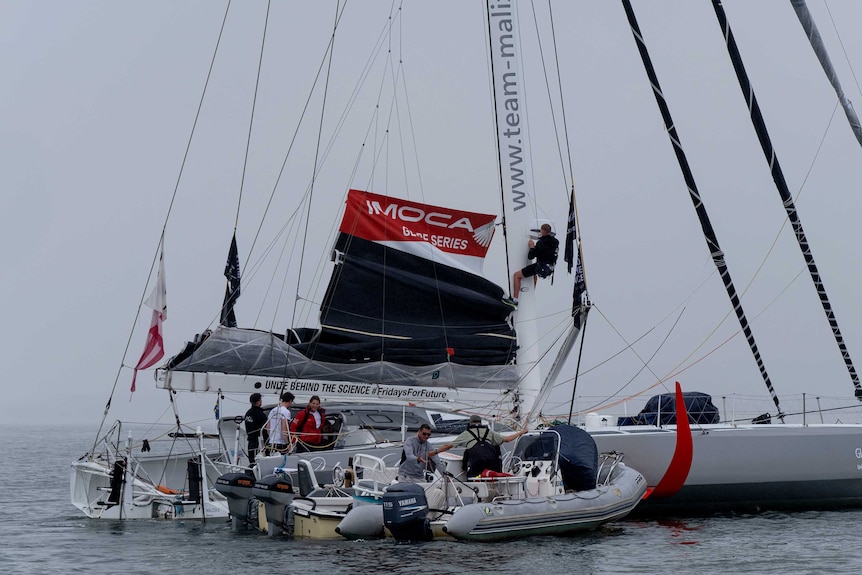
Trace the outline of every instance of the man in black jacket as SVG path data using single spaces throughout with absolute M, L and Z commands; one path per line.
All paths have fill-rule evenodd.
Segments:
M 540 229 L 540 236 L 537 241 L 529 240 L 528 259 L 535 259 L 536 261 L 517 271 L 513 275 L 513 290 L 511 298 L 505 298 L 505 302 L 514 307 L 518 306 L 518 299 L 523 278 L 534 277 L 534 286 L 539 277 L 545 278 L 553 274 L 558 255 L 559 241 L 553 236 L 551 224 L 543 223 Z
M 260 438 L 263 433 L 264 445 L 268 442 L 268 433 L 265 427 L 267 420 L 267 416 L 262 407 L 262 397 L 260 393 L 253 393 L 250 397 L 251 408 L 246 412 L 244 420 L 248 443 L 248 448 L 249 468 L 255 464 L 256 456 L 260 449 Z

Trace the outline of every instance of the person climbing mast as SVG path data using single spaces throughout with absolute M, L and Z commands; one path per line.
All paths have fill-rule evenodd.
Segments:
M 539 278 L 546 278 L 552 275 L 558 258 L 559 242 L 554 236 L 551 225 L 547 223 L 543 223 L 540 228 L 540 235 L 538 240 L 529 239 L 528 259 L 536 261 L 517 271 L 513 275 L 513 289 L 511 297 L 504 298 L 504 302 L 517 309 L 523 278 L 533 277 L 535 286 Z

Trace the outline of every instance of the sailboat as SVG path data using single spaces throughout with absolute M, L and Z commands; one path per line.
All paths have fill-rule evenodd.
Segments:
M 859 446 L 862 441 L 862 426 L 855 424 L 829 424 L 809 422 L 818 411 L 802 402 L 802 423 L 788 423 L 755 337 L 756 329 L 752 329 L 730 273 L 728 265 L 698 188 L 648 49 L 630 0 L 622 0 L 628 21 L 713 260 L 775 409 L 750 418 L 731 418 L 719 423 L 718 417 L 688 418 L 682 423 L 671 417 L 682 397 L 656 396 L 638 416 L 615 418 L 592 414 L 592 433 L 602 449 L 620 449 L 631 455 L 630 459 L 651 482 L 662 473 L 677 476 L 673 489 L 651 494 L 637 512 L 644 514 L 690 514 L 720 511 L 757 511 L 765 509 L 807 509 L 857 507 L 862 503 L 862 481 Z M 714 0 L 712 4 L 751 119 L 760 144 L 831 331 L 850 376 L 856 399 L 862 399 L 862 388 L 855 369 L 787 183 L 722 3 Z M 858 121 L 831 72 L 823 46 L 814 45 L 843 105 L 854 132 L 859 135 Z M 815 41 L 817 34 L 803 1 L 792 2 L 808 37 Z M 686 435 L 687 450 L 683 458 L 678 451 L 682 434 Z M 641 420 L 646 426 L 631 425 Z
M 483 275 L 483 262 L 498 228 L 512 241 L 510 270 L 526 265 L 527 242 L 544 222 L 527 187 L 529 158 L 525 116 L 515 113 L 525 105 L 510 5 L 488 6 L 499 98 L 498 134 L 506 165 L 498 187 L 509 215 L 500 221 L 496 215 L 440 206 L 436 203 L 408 199 L 405 194 L 382 194 L 345 186 L 344 208 L 338 232 L 331 243 L 330 280 L 320 296 L 306 296 L 319 307 L 319 326 L 267 329 L 238 327 L 237 315 L 241 278 L 236 231 L 231 241 L 225 273 L 226 288 L 217 323 L 200 332 L 155 371 L 156 386 L 174 393 L 211 394 L 220 415 L 226 396 L 246 397 L 258 392 L 273 400 L 289 390 L 301 401 L 318 394 L 327 408 L 328 448 L 307 454 L 259 456 L 254 469 L 258 477 L 268 476 L 277 468 L 296 468 L 296 457 L 344 467 L 352 454 L 373 449 L 380 456 L 400 453 L 400 442 L 425 422 L 452 435 L 465 428 L 469 414 L 478 413 L 492 418 L 496 428 L 520 427 L 535 419 L 545 398 L 535 342 L 530 342 L 535 330 L 531 285 L 525 285 L 517 313 L 504 301 L 507 291 Z M 184 508 L 184 518 L 225 515 L 228 501 L 213 486 L 221 476 L 241 471 L 248 463 L 240 417 L 218 417 L 217 448 L 195 447 L 191 453 L 153 455 L 154 464 L 144 468 L 138 452 L 149 439 L 119 440 L 121 423 L 72 466 L 72 502 L 89 516 L 125 518 L 162 516 L 158 510 L 175 501 L 186 501 L 186 492 L 218 503 L 218 509 L 204 505 L 199 513 Z M 165 305 L 154 316 L 148 348 L 134 372 L 152 366 L 151 351 L 160 348 Z M 168 483 L 160 470 L 194 458 L 202 472 L 192 476 L 178 473 Z M 571 347 L 585 309 L 580 292 L 566 346 Z M 281 236 L 271 240 L 292 248 L 302 248 L 305 242 L 289 238 L 285 230 L 296 229 L 279 223 Z M 170 437 L 208 437 L 208 432 L 184 430 L 175 408 L 176 427 Z M 299 205 L 311 206 L 321 166 L 313 165 L 314 178 Z M 321 60 L 332 63 L 335 33 Z M 248 270 L 243 275 L 242 295 L 248 299 Z M 398 33 L 393 23 L 387 22 L 387 35 Z M 378 152 L 374 149 L 371 170 L 375 174 Z M 297 221 L 313 217 L 298 209 Z M 160 255 L 166 241 L 164 233 L 160 241 Z
M 400 441 L 421 422 L 441 423 L 453 413 L 480 413 L 498 425 L 513 428 L 550 421 L 561 413 L 546 402 L 559 383 L 591 307 L 582 264 L 580 236 L 570 168 L 553 208 L 541 210 L 530 152 L 521 61 L 507 20 L 516 3 L 489 3 L 487 27 L 493 71 L 497 158 L 471 165 L 484 174 L 496 172 L 502 206 L 500 219 L 472 193 L 477 183 L 453 184 L 437 173 L 429 195 L 460 195 L 457 209 L 441 207 L 439 201 L 412 199 L 421 186 L 395 186 L 380 174 L 396 127 L 395 117 L 411 108 L 383 98 L 371 98 L 374 119 L 353 146 L 355 166 L 339 179 L 326 177 L 347 116 L 354 117 L 372 68 L 387 42 L 374 44 L 368 65 L 352 65 L 358 76 L 355 91 L 345 90 L 342 115 L 321 108 L 314 132 L 319 135 L 305 193 L 291 195 L 297 214 L 272 237 L 263 252 L 304 248 L 302 231 L 326 229 L 311 208 L 315 203 L 327 205 L 327 219 L 341 222 L 328 242 L 317 236 L 310 242 L 326 252 L 328 283 L 317 296 L 310 281 L 291 295 L 298 304 L 310 304 L 319 314 L 319 325 L 254 322 L 254 328 L 239 328 L 224 320 L 208 326 L 155 372 L 156 386 L 171 393 L 209 394 L 222 412 L 229 404 L 225 397 L 263 393 L 272 404 L 282 391 L 291 391 L 301 400 L 319 394 L 332 409 L 332 449 L 309 454 L 265 457 L 258 460 L 258 476 L 295 463 L 292 458 L 320 458 L 326 465 L 345 464 L 352 451 L 375 449 L 398 454 Z M 743 425 L 738 421 L 714 427 L 692 425 L 693 447 L 689 461 L 679 457 L 679 435 L 674 425 L 621 427 L 601 413 L 582 418 L 601 451 L 617 451 L 655 487 L 670 470 L 682 478 L 674 491 L 651 495 L 640 508 L 674 504 L 674 512 L 752 505 L 862 505 L 857 459 L 862 428 L 848 425 Z M 503 302 L 512 272 L 526 265 L 526 242 L 547 221 L 561 237 L 565 228 L 573 274 L 570 282 L 558 265 L 552 292 L 548 281 L 524 282 L 517 312 Z M 244 465 L 244 430 L 229 418 L 221 418 L 219 457 L 222 473 Z M 218 319 L 223 320 L 235 310 L 242 321 L 242 305 L 252 295 L 250 277 L 260 278 L 258 260 L 247 259 L 241 300 L 229 283 Z M 539 327 L 547 303 L 535 293 L 557 293 L 566 289 L 565 325 L 551 336 Z M 340 3 L 319 70 L 336 60 L 336 41 L 348 19 Z M 489 254 L 509 260 L 492 282 L 482 265 Z M 392 40 L 401 10 L 387 21 L 380 38 Z M 388 87 L 403 88 L 400 68 L 395 66 Z M 319 195 L 344 190 L 340 202 Z M 334 205 L 345 206 L 340 218 L 330 217 Z M 104 480 L 111 478 L 111 468 L 99 470 Z M 552 339 L 557 357 L 545 353 Z M 100 483 L 96 495 L 111 490 Z M 505 249 L 492 241 L 503 236 Z M 327 125 L 328 113 L 340 120 Z M 387 134 L 376 141 L 366 134 Z
M 170 391 L 246 395 L 255 392 L 277 395 L 288 390 L 301 400 L 317 394 L 327 403 L 416 405 L 443 412 L 480 413 L 504 425 L 521 426 L 537 416 L 563 360 L 555 362 L 546 378 L 540 372 L 533 285 L 525 281 L 516 313 L 504 300 L 509 291 L 484 276 L 483 264 L 498 230 L 503 232 L 508 271 L 526 266 L 527 243 L 550 218 L 544 217 L 532 194 L 527 124 L 524 81 L 520 69 L 517 33 L 512 31 L 512 6 L 490 3 L 487 12 L 498 115 L 496 122 L 500 170 L 497 187 L 504 216 L 450 208 L 431 202 L 347 186 L 343 211 L 328 254 L 329 282 L 317 300 L 319 327 L 292 327 L 282 330 L 240 328 L 223 319 L 233 313 L 235 298 L 226 296 L 220 325 L 199 334 L 156 372 L 156 386 Z M 581 269 L 571 192 L 565 187 L 558 198 L 568 210 L 569 261 L 578 278 L 569 326 L 557 356 L 563 359 L 570 352 L 588 307 Z M 340 437 L 342 421 L 333 421 L 332 435 Z M 316 183 L 312 182 L 303 202 L 311 201 Z M 314 455 L 327 459 L 330 455 L 321 450 Z M 335 50 L 330 43 L 324 63 Z M 336 438 L 336 451 L 346 447 Z M 386 33 L 393 34 L 392 24 L 387 24 Z

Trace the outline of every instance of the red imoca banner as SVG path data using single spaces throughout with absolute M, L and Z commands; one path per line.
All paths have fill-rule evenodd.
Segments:
M 346 210 L 340 226 L 340 232 L 374 242 L 440 263 L 475 273 L 481 273 L 482 264 L 494 234 L 496 216 L 441 207 L 351 189 L 348 194 Z

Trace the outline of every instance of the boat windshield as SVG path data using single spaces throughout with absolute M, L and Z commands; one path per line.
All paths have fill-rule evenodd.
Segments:
M 547 431 L 537 434 L 529 434 L 519 439 L 512 456 L 519 458 L 522 461 L 546 461 L 555 459 L 559 449 L 560 437 L 558 433 L 551 431 Z

